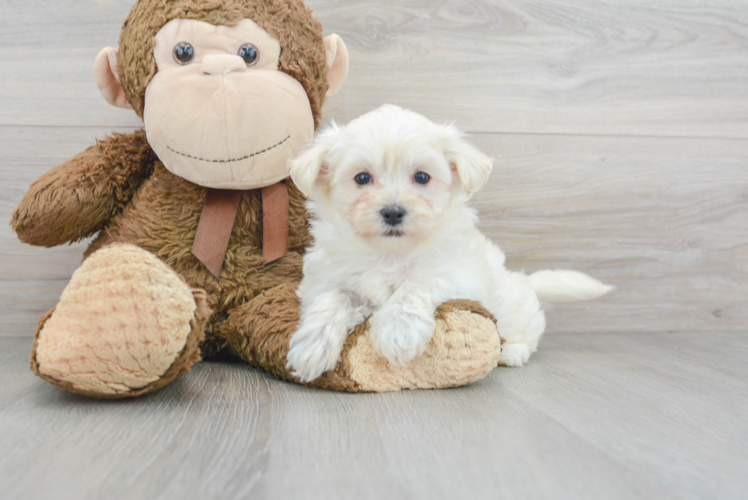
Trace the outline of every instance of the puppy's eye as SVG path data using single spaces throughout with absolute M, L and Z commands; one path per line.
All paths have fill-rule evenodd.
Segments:
M 242 45 L 239 49 L 238 54 L 244 61 L 247 66 L 252 66 L 256 64 L 259 59 L 259 51 L 255 45 L 249 43 Z
M 431 177 L 427 174 L 424 172 L 417 172 L 414 177 L 414 181 L 419 184 L 425 185 L 426 184 L 430 181 Z
M 360 173 L 354 178 L 355 182 L 359 185 L 365 185 L 371 183 L 373 179 L 371 175 L 367 173 Z
M 173 55 L 176 62 L 181 65 L 188 65 L 194 60 L 195 56 L 195 49 L 190 43 L 186 42 L 181 42 L 176 45 L 173 52 Z

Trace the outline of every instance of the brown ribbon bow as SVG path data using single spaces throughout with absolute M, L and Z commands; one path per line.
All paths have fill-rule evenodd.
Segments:
M 237 214 L 244 191 L 230 190 L 208 189 L 203 209 L 193 244 L 192 253 L 202 262 L 215 278 L 219 280 Z M 288 249 L 289 233 L 289 202 L 288 189 L 284 181 L 262 189 L 263 219 L 263 256 L 265 264 L 272 263 L 285 255 Z

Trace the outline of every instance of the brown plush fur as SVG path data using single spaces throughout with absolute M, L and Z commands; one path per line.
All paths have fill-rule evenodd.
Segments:
M 173 270 L 191 287 L 199 306 L 194 319 L 194 329 L 179 357 L 159 380 L 143 388 L 114 396 L 84 392 L 93 397 L 130 397 L 156 390 L 187 370 L 201 358 L 196 345 L 200 340 L 202 357 L 223 354 L 241 358 L 284 379 L 294 380 L 286 368 L 287 343 L 298 322 L 298 300 L 294 291 L 301 278 L 303 252 L 310 242 L 304 196 L 288 181 L 290 204 L 290 238 L 288 254 L 266 266 L 262 254 L 263 226 L 261 190 L 244 192 L 219 281 L 190 253 L 207 190 L 167 171 L 149 146 L 144 130 L 129 134 L 115 134 L 55 168 L 33 183 L 10 221 L 21 240 L 34 245 L 53 246 L 99 234 L 86 252 L 86 258 L 98 249 L 117 243 L 131 244 L 153 253 Z M 218 25 L 233 25 L 249 17 L 281 42 L 280 69 L 298 80 L 307 91 L 317 125 L 327 87 L 327 65 L 321 27 L 300 0 L 138 0 L 122 29 L 118 67 L 121 83 L 133 108 L 142 116 L 145 90 L 157 69 L 153 56 L 154 36 L 167 21 L 177 18 L 195 19 Z M 311 385 L 354 392 L 362 389 L 350 377 L 351 369 L 346 354 L 366 329 L 362 324 L 350 338 L 338 367 Z M 477 304 L 462 304 L 465 308 L 486 316 Z M 75 389 L 53 379 L 48 381 L 76 393 Z M 39 366 L 32 352 L 32 369 L 39 374 Z M 53 313 L 54 309 L 40 321 L 40 330 Z
M 248 191 L 243 195 L 220 280 L 216 280 L 192 254 L 191 249 L 207 190 L 172 174 L 165 169 L 147 142 L 145 130 L 131 134 L 114 135 L 48 172 L 33 184 L 13 215 L 11 224 L 23 242 L 43 246 L 54 246 L 99 234 L 86 253 L 86 257 L 104 246 L 115 243 L 131 243 L 155 254 L 203 296 L 213 313 L 205 328 L 205 340 L 202 344 L 203 355 L 210 356 L 226 351 L 230 329 L 222 328 L 223 336 L 216 335 L 217 328 L 239 308 L 264 291 L 301 280 L 302 251 L 310 243 L 304 197 L 289 181 L 290 213 L 289 252 L 282 258 L 266 267 L 262 254 L 262 203 L 260 190 Z M 328 88 L 326 56 L 322 28 L 301 0 L 138 0 L 125 22 L 121 33 L 118 66 L 120 81 L 133 108 L 142 118 L 146 88 L 157 70 L 153 52 L 156 34 L 168 21 L 179 18 L 203 21 L 211 24 L 232 26 L 248 17 L 280 41 L 281 49 L 279 69 L 299 81 L 307 92 L 317 127 L 324 98 Z M 198 360 L 190 353 L 187 366 Z
M 192 254 L 191 249 L 207 190 L 169 172 L 143 145 L 144 133 L 139 131 L 129 135 L 119 135 L 102 141 L 82 154 L 56 167 L 34 183 L 14 215 L 12 223 L 22 241 L 48 246 L 82 238 L 101 228 L 100 233 L 85 253 L 86 258 L 100 248 L 117 243 L 133 244 L 154 254 L 180 275 L 200 299 L 201 307 L 196 323 L 205 324 L 205 336 L 201 346 L 202 356 L 208 357 L 223 354 L 238 357 L 281 378 L 295 381 L 286 368 L 288 342 L 298 323 L 299 305 L 295 290 L 301 278 L 303 251 L 311 243 L 304 197 L 292 183 L 288 181 L 290 204 L 290 240 L 288 253 L 278 261 L 266 266 L 262 255 L 262 203 L 260 190 L 247 191 L 243 194 L 220 280 L 216 280 Z M 338 367 L 309 385 L 320 388 L 358 392 L 364 390 L 350 377 L 351 369 L 346 354 L 366 330 L 366 324 L 359 326 L 350 337 Z M 144 388 L 114 396 L 81 391 L 45 377 L 54 384 L 71 391 L 97 397 L 132 397 L 159 389 L 200 359 L 194 347 L 186 346 L 183 354 L 160 380 Z M 489 314 L 478 304 L 460 301 L 449 306 L 491 318 Z M 447 307 L 437 310 L 437 320 L 442 321 Z M 106 165 L 118 176 L 106 177 Z M 209 307 L 213 312 L 207 320 L 204 316 Z M 32 369 L 38 371 L 32 353 Z
M 173 269 L 194 289 L 202 290 L 213 313 L 206 325 L 202 350 L 204 356 L 217 355 L 231 345 L 230 328 L 218 328 L 230 317 L 263 292 L 284 285 L 297 285 L 301 278 L 303 250 L 310 242 L 304 196 L 288 181 L 290 205 L 289 216 L 289 251 L 284 257 L 266 266 L 262 253 L 263 227 L 261 190 L 244 192 L 219 281 L 190 253 L 207 190 L 169 172 L 153 154 L 144 152 L 145 133 L 140 131 L 128 135 L 118 135 L 101 141 L 80 155 L 52 169 L 33 184 L 14 215 L 11 223 L 22 241 L 38 245 L 50 246 L 80 239 L 102 229 L 86 252 L 86 258 L 102 247 L 116 243 L 133 244 L 153 253 Z M 226 351 L 243 358 L 250 358 L 238 348 Z M 107 164 L 115 176 L 105 176 Z
M 145 89 L 157 71 L 156 63 L 153 54 L 156 33 L 168 22 L 174 19 L 193 19 L 216 25 L 234 26 L 247 17 L 251 19 L 280 42 L 281 52 L 279 69 L 300 82 L 306 91 L 310 101 L 315 122 L 315 127 L 319 125 L 323 101 L 328 88 L 326 57 L 322 27 L 301 0 L 268 0 L 258 1 L 236 0 L 140 0 L 134 7 L 124 24 L 120 39 L 118 66 L 121 82 L 130 103 L 139 115 L 143 117 Z
M 143 182 L 139 190 L 125 209 L 114 216 L 86 252 L 86 256 L 106 245 L 114 243 L 130 243 L 152 252 L 179 274 L 191 287 L 205 290 L 208 295 L 208 305 L 214 313 L 207 327 L 204 353 L 211 356 L 222 350 L 226 343 L 225 339 L 215 336 L 215 327 L 224 321 L 237 308 L 247 303 L 262 292 L 287 283 L 297 283 L 301 280 L 302 254 L 310 242 L 307 222 L 304 197 L 292 183 L 288 182 L 290 203 L 289 220 L 289 251 L 284 257 L 266 266 L 262 254 L 263 222 L 261 190 L 248 191 L 243 194 L 235 224 L 229 244 L 220 280 L 216 280 L 205 267 L 191 252 L 193 241 L 207 190 L 168 172 L 159 161 L 153 165 L 153 174 Z
M 296 291 L 296 283 L 289 283 L 264 292 L 252 301 L 234 311 L 229 318 L 218 327 L 219 335 L 226 339 L 232 352 L 251 364 L 259 367 L 282 379 L 298 382 L 291 374 L 285 362 L 289 349 L 290 338 L 295 331 L 300 317 L 300 306 Z M 351 377 L 353 371 L 348 354 L 358 342 L 360 337 L 367 334 L 369 322 L 364 322 L 356 327 L 347 339 L 339 362 L 335 369 L 324 374 L 318 379 L 306 386 L 350 392 L 370 392 Z M 437 323 L 448 321 L 448 316 L 455 311 L 467 311 L 486 318 L 495 324 L 495 318 L 483 307 L 478 303 L 465 300 L 455 300 L 441 305 L 436 312 Z M 255 333 L 263 332 L 262 336 Z
M 50 247 L 80 240 L 93 235 L 100 231 L 114 215 L 120 213 L 129 202 L 142 183 L 151 173 L 157 158 L 147 141 L 145 131 L 141 130 L 132 134 L 116 134 L 46 173 L 33 183 L 12 216 L 11 224 L 22 241 L 32 245 Z

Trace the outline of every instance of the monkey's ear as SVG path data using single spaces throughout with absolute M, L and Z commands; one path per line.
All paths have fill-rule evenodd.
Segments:
M 325 38 L 324 43 L 327 55 L 328 75 L 328 80 L 329 88 L 326 95 L 326 99 L 334 96 L 342 87 L 347 77 L 349 69 L 349 56 L 347 48 L 342 39 L 336 34 L 331 34 Z
M 288 167 L 290 175 L 294 183 L 298 188 L 306 197 L 310 197 L 314 190 L 315 185 L 326 177 L 329 171 L 326 161 L 326 157 L 332 147 L 335 143 L 342 129 L 333 122 L 329 127 L 319 132 L 311 145 L 297 157 L 288 161 Z
M 93 72 L 97 86 L 105 100 L 111 105 L 127 109 L 132 109 L 132 108 L 119 81 L 119 77 L 117 69 L 117 50 L 111 47 L 107 47 L 100 51 L 95 60 Z

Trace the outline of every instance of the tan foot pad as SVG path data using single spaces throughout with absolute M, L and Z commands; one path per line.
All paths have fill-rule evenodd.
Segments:
M 326 388 L 354 392 L 386 392 L 407 389 L 433 389 L 463 386 L 482 379 L 497 366 L 501 352 L 501 339 L 492 315 L 476 302 L 459 300 L 444 304 L 437 310 L 436 328 L 432 340 L 428 345 L 425 354 L 413 360 L 405 367 L 394 365 L 377 353 L 367 334 L 368 324 L 359 325 L 349 337 L 343 352 L 342 358 L 336 370 L 327 373 L 310 385 Z
M 501 351 L 500 338 L 493 320 L 469 311 L 454 309 L 441 314 L 443 321 L 438 321 L 432 342 L 429 343 L 425 354 L 415 359 L 406 367 L 393 365 L 375 352 L 368 335 L 361 335 L 349 353 L 350 376 L 364 390 L 380 392 L 402 389 L 430 389 L 463 386 L 483 378 L 497 366 Z
M 151 253 L 131 245 L 116 245 L 101 249 L 88 258 L 75 273 L 62 295 L 59 304 L 40 324 L 32 357 L 32 369 L 43 378 L 70 391 L 98 397 L 123 397 L 143 392 L 158 383 L 168 371 L 175 377 L 175 364 L 186 365 L 176 371 L 185 372 L 199 357 L 198 341 L 202 338 L 204 324 L 209 313 L 205 304 L 204 292 L 194 292 L 171 269 Z

